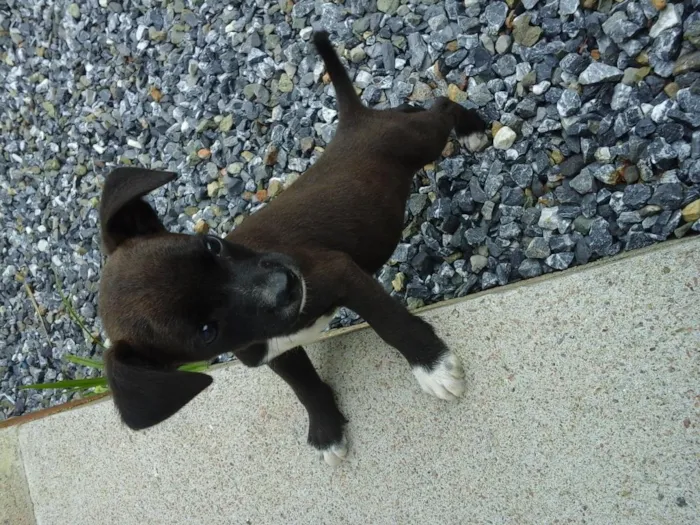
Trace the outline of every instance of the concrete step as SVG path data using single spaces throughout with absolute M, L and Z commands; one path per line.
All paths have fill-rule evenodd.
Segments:
M 306 415 L 289 389 L 267 369 L 250 370 L 235 364 L 215 370 L 213 385 L 173 418 L 150 430 L 135 434 L 120 425 L 110 400 L 102 400 L 0 431 L 0 480 L 4 486 L 0 502 L 0 523 L 35 523 L 40 525 L 119 524 L 486 524 L 576 523 L 597 524 L 699 524 L 700 517 L 700 239 L 694 238 L 627 254 L 616 259 L 447 303 L 424 314 L 465 361 L 469 388 L 463 400 L 449 404 L 422 393 L 405 362 L 370 330 L 362 329 L 330 337 L 308 348 L 323 377 L 336 389 L 341 409 L 349 419 L 350 456 L 339 468 L 328 467 L 306 446 Z

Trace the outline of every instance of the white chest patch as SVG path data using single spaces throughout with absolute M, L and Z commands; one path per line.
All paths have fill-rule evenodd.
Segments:
M 266 363 L 285 352 L 294 348 L 312 343 L 318 340 L 320 335 L 328 326 L 329 322 L 333 319 L 335 312 L 331 314 L 320 317 L 310 326 L 290 335 L 278 337 L 267 341 L 268 351 L 263 363 Z

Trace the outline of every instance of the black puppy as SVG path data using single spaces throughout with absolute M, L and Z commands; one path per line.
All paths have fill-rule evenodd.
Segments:
M 176 178 L 174 173 L 119 167 L 107 176 L 100 210 L 103 244 L 108 255 L 101 281 L 99 309 L 107 333 L 113 343 L 105 355 L 106 371 L 115 403 L 124 422 L 133 429 L 143 429 L 169 418 L 213 381 L 209 375 L 176 370 L 183 363 L 204 360 L 231 351 L 247 366 L 268 365 L 290 385 L 309 413 L 309 442 L 333 465 L 348 453 L 343 431 L 346 420 L 337 407 L 331 388 L 320 379 L 301 345 L 314 341 L 340 305 L 359 313 L 383 339 L 404 354 L 423 390 L 445 400 L 459 397 L 465 389 L 462 365 L 426 322 L 410 313 L 384 291 L 371 276 L 388 260 L 400 239 L 406 202 L 414 173 L 439 157 L 453 128 L 461 137 L 485 131 L 485 124 L 477 114 L 443 97 L 436 100 L 429 111 L 406 106 L 380 112 L 363 107 L 344 68 L 324 32 L 314 34 L 314 42 L 326 66 L 336 92 L 339 114 L 337 133 L 322 156 L 293 186 L 245 221 L 226 237 L 177 235 L 166 231 L 152 208 L 141 197 Z

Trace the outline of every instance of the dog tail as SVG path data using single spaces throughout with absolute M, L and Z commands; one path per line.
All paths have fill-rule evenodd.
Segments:
M 331 43 L 329 39 L 329 34 L 325 31 L 320 31 L 315 33 L 313 38 L 315 47 L 323 60 L 335 90 L 340 116 L 349 115 L 353 112 L 364 107 L 355 90 L 346 70 Z

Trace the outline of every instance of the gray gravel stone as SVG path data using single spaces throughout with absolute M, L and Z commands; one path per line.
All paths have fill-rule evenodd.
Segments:
M 569 251 L 574 248 L 576 244 L 577 238 L 574 234 L 566 234 L 564 235 L 554 235 L 550 236 L 549 243 L 551 250 L 555 252 Z
M 566 269 L 570 266 L 574 259 L 574 253 L 570 252 L 564 252 L 562 253 L 556 253 L 551 255 L 546 258 L 545 263 L 550 267 L 557 270 L 562 270 Z
M 578 80 L 580 84 L 585 85 L 596 84 L 604 82 L 615 82 L 621 79 L 623 75 L 623 72 L 617 68 L 600 62 L 593 62 L 580 74 Z
M 650 118 L 646 117 L 642 119 L 635 125 L 634 132 L 637 136 L 642 137 L 648 137 L 654 134 L 656 130 L 656 126 Z
M 669 4 L 659 14 L 657 21 L 650 29 L 649 34 L 652 38 L 657 38 L 660 34 L 666 30 L 677 26 L 680 24 L 681 20 L 676 9 L 674 4 Z
M 591 173 L 594 178 L 606 184 L 610 185 L 615 184 L 617 178 L 616 171 L 614 166 L 610 164 L 605 164 L 593 163 L 585 168 L 584 170 Z
M 560 66 L 567 74 L 578 76 L 584 71 L 591 62 L 590 58 L 587 58 L 577 53 L 569 53 L 560 61 Z
M 548 257 L 551 253 L 549 243 L 548 241 L 541 237 L 535 237 L 529 244 L 525 251 L 525 255 L 529 258 L 534 259 L 544 259 Z
M 512 55 L 506 55 L 501 57 L 494 63 L 493 68 L 494 72 L 502 77 L 507 77 L 514 74 L 516 70 L 517 59 Z
M 537 43 L 541 36 L 543 31 L 541 27 L 530 24 L 531 20 L 531 14 L 522 14 L 514 19 L 512 32 L 515 42 L 524 47 L 532 47 Z
M 554 230 L 559 229 L 562 223 L 561 219 L 558 214 L 559 208 L 557 207 L 553 207 L 549 208 L 542 208 L 538 222 L 538 227 L 548 230 Z
M 664 138 L 660 137 L 656 137 L 647 147 L 646 154 L 651 162 L 651 163 L 660 168 L 665 169 L 670 169 L 675 165 L 678 154 L 675 148 L 668 144 Z
M 486 232 L 481 228 L 469 228 L 465 233 L 465 238 L 468 244 L 473 245 L 478 245 L 484 242 L 486 238 Z
M 592 221 L 587 239 L 588 245 L 591 251 L 600 255 L 604 255 L 610 252 L 613 244 L 613 238 L 609 230 L 609 223 L 602 217 L 598 217 Z
M 521 233 L 521 229 L 516 223 L 512 222 L 510 223 L 502 224 L 499 229 L 498 237 L 502 239 L 509 240 L 513 240 L 518 239 Z
M 582 155 L 574 155 L 563 162 L 560 166 L 560 171 L 563 177 L 574 177 L 574 180 L 578 179 L 576 185 L 580 188 L 573 188 L 580 193 L 586 193 L 593 190 L 593 184 L 592 175 L 587 172 L 583 178 L 578 178 L 585 165 Z M 590 178 L 590 182 L 585 182 L 586 178 Z
M 490 2 L 487 6 L 484 12 L 483 18 L 487 25 L 488 32 L 496 35 L 503 25 L 505 23 L 508 11 L 508 6 L 503 2 Z
M 634 210 L 638 209 L 644 206 L 651 197 L 652 191 L 650 187 L 642 184 L 634 184 L 626 187 L 623 194 L 623 201 L 625 205 Z
M 571 89 L 565 89 L 563 92 L 557 104 L 557 108 L 558 112 L 561 117 L 566 117 L 574 115 L 581 107 L 581 100 L 578 92 Z
M 672 183 L 668 184 L 661 184 L 655 189 L 651 198 L 648 204 L 656 205 L 668 210 L 674 210 L 680 207 L 684 197 L 683 185 L 679 183 Z
M 560 0 L 559 5 L 559 14 L 563 16 L 573 15 L 579 8 L 579 0 Z
M 542 268 L 539 261 L 532 259 L 525 259 L 518 268 L 518 272 L 522 278 L 529 278 L 536 277 L 542 274 Z
M 495 274 L 487 271 L 483 273 L 482 278 L 482 290 L 494 287 L 498 284 L 498 276 Z
M 517 186 L 524 189 L 529 187 L 531 184 L 533 176 L 533 170 L 531 166 L 524 164 L 516 164 L 512 166 L 510 176 Z
M 629 40 L 636 32 L 642 28 L 640 24 L 635 23 L 629 20 L 627 13 L 624 11 L 620 10 L 613 13 L 602 25 L 603 32 L 614 42 L 618 44 L 622 44 Z
M 475 254 L 470 258 L 471 270 L 476 273 L 481 272 L 486 267 L 488 263 L 488 259 L 484 256 L 479 254 Z

